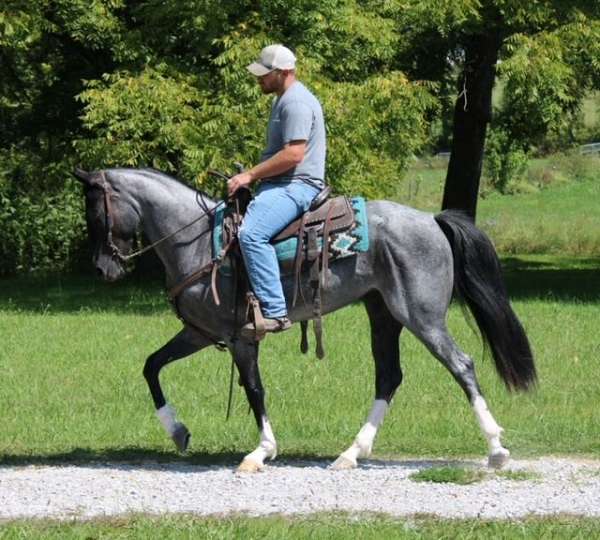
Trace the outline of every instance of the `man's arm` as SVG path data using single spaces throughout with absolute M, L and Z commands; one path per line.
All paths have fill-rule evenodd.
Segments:
M 234 176 L 228 181 L 228 194 L 230 197 L 241 187 L 245 187 L 250 186 L 253 182 L 262 178 L 266 178 L 278 175 L 288 170 L 302 162 L 304 158 L 306 147 L 306 141 L 302 140 L 298 140 L 285 144 L 283 148 L 268 159 L 260 163 L 248 170 Z

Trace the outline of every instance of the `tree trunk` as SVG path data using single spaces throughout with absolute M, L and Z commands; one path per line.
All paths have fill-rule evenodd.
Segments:
M 497 33 L 471 36 L 465 47 L 465 66 L 459 81 L 459 93 L 455 106 L 453 124 L 453 137 L 451 153 L 445 184 L 442 209 L 460 209 L 465 211 L 475 220 L 477 202 L 482 166 L 484 146 L 487 125 L 491 119 L 491 103 L 496 70 L 496 66 L 501 40 Z

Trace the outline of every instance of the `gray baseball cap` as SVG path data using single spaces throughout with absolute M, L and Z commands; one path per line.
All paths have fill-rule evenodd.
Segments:
M 290 70 L 295 69 L 296 58 L 290 49 L 280 44 L 275 44 L 263 48 L 258 59 L 247 67 L 248 71 L 254 75 L 260 77 L 265 75 L 276 69 Z

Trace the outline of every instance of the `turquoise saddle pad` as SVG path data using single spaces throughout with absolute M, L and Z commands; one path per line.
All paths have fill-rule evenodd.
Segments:
M 329 249 L 330 261 L 341 258 L 351 256 L 359 252 L 364 252 L 368 250 L 369 244 L 368 224 L 365 200 L 363 197 L 355 197 L 350 199 L 355 215 L 355 223 L 354 227 L 345 231 L 337 232 L 330 235 Z M 222 226 L 226 208 L 221 207 L 216 211 L 213 232 L 213 253 L 215 257 L 222 251 L 223 243 Z M 298 239 L 293 237 L 274 244 L 278 260 L 282 263 L 295 257 Z M 221 267 L 224 273 L 228 271 L 226 260 Z M 322 239 L 318 242 L 322 244 Z

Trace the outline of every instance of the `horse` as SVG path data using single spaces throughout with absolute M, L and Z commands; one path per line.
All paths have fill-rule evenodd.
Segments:
M 466 395 L 489 448 L 488 466 L 503 467 L 511 455 L 500 439 L 503 430 L 494 418 L 477 382 L 473 361 L 455 342 L 447 330 L 446 317 L 453 297 L 468 307 L 493 358 L 496 371 L 508 390 L 524 391 L 536 384 L 536 370 L 528 338 L 510 303 L 502 277 L 499 259 L 489 238 L 462 211 L 446 210 L 434 215 L 386 200 L 368 201 L 369 250 L 331 263 L 322 296 L 322 312 L 326 314 L 358 301 L 364 302 L 370 324 L 372 353 L 375 364 L 375 395 L 369 415 L 350 446 L 330 465 L 334 469 L 352 469 L 371 454 L 375 437 L 403 377 L 400 362 L 400 334 L 404 327 L 414 334 L 451 374 Z M 212 276 L 211 216 L 221 203 L 166 174 L 152 169 L 111 168 L 89 172 L 77 168 L 74 175 L 84 186 L 86 220 L 96 270 L 105 280 L 114 281 L 126 275 L 126 260 L 140 252 L 132 253 L 135 238 L 140 229 L 164 265 L 167 289 L 178 290 L 173 301 L 184 328 L 146 359 L 143 371 L 160 422 L 180 452 L 187 449 L 191 435 L 164 396 L 158 377 L 163 366 L 220 342 L 231 353 L 259 431 L 259 443 L 239 464 L 238 471 L 257 472 L 264 467 L 265 460 L 277 457 L 277 443 L 266 410 L 258 362 L 260 342 L 239 336 L 239 313 L 245 308 L 244 299 L 224 276 Z M 290 304 L 294 278 L 283 276 L 282 282 L 292 322 L 305 321 L 312 317 L 311 305 L 301 302 Z M 309 276 L 300 277 L 300 295 L 310 299 Z M 221 280 L 219 303 L 211 292 L 211 281 Z

